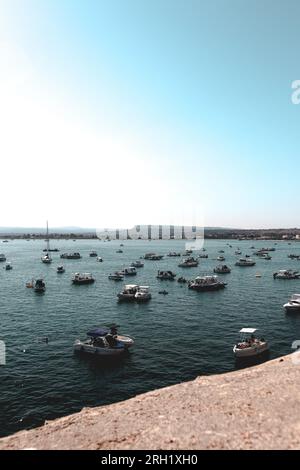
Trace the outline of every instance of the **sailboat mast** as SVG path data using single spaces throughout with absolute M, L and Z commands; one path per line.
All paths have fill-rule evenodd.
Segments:
M 49 239 L 48 224 L 48 220 L 47 222 L 47 226 L 46 237 L 47 243 L 46 241 L 47 245 L 47 252 L 49 252 L 50 248 Z

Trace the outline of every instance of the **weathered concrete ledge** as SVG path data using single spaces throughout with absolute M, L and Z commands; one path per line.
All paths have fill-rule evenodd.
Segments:
M 85 408 L 79 413 L 45 423 L 42 427 L 27 431 L 23 431 L 0 440 L 0 449 L 22 449 L 26 448 L 45 449 L 217 449 L 300 449 L 300 365 L 295 365 L 292 359 L 296 355 L 290 355 L 255 367 L 220 375 L 198 377 L 194 380 L 143 394 L 123 402 L 96 408 Z

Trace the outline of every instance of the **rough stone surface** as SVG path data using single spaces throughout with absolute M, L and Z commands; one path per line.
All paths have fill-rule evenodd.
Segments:
M 143 394 L 123 402 L 96 408 L 85 408 L 79 413 L 54 420 L 39 428 L 20 432 L 8 437 L 0 439 L 0 449 L 23 449 L 27 448 L 44 449 L 177 449 L 300 449 L 300 355 L 296 353 L 255 367 L 220 375 L 198 377 L 194 380 Z M 298 359 L 299 365 L 295 364 L 292 358 Z

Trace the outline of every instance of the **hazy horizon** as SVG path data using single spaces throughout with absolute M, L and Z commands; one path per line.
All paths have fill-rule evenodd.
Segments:
M 121 227 L 152 221 L 157 224 L 269 228 L 294 226 L 298 209 L 299 139 L 300 107 L 291 103 L 292 82 L 300 78 L 295 49 L 300 37 L 299 21 L 300 3 L 295 0 L 255 0 L 247 3 L 236 0 L 155 0 L 140 2 L 136 0 L 88 0 L 84 2 L 76 0 L 0 0 L 0 96 L 1 211 L 1 226 L 42 226 L 47 217 L 52 226 L 72 226 L 75 219 L 81 227 L 115 226 L 116 220 Z

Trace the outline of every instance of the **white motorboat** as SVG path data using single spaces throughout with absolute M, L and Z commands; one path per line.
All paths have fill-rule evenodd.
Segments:
M 174 280 L 176 276 L 176 274 L 171 271 L 163 271 L 159 270 L 156 277 L 161 280 Z
M 236 250 L 235 253 L 235 255 L 240 255 L 243 253 L 239 250 Z
M 90 284 L 95 282 L 95 278 L 93 277 L 91 273 L 75 273 L 73 277 L 72 278 L 72 283 L 76 285 Z
M 135 295 L 135 300 L 138 302 L 146 302 L 150 300 L 151 299 L 151 295 L 149 286 L 139 286 L 137 291 Z
M 133 276 L 137 274 L 136 268 L 132 266 L 131 266 L 127 268 L 124 268 L 121 272 L 123 275 L 128 276 Z
M 189 281 L 188 285 L 189 289 L 190 289 L 202 292 L 203 291 L 209 291 L 218 290 L 222 289 L 226 287 L 226 283 L 219 281 L 218 277 L 214 275 L 212 276 L 208 275 L 206 276 L 199 276 L 197 277 L 193 280 Z
M 222 256 L 218 256 L 217 258 L 217 261 L 225 261 L 225 257 L 221 255 Z
M 143 263 L 139 260 L 132 262 L 130 267 L 139 268 L 140 268 L 144 267 L 144 263 Z
M 178 267 L 186 268 L 193 267 L 197 267 L 199 263 L 200 262 L 196 259 L 192 257 L 190 257 L 186 259 L 185 260 L 178 264 Z
M 256 356 L 265 352 L 268 351 L 269 347 L 268 343 L 264 338 L 259 339 L 254 336 L 254 333 L 258 330 L 254 328 L 241 328 L 240 333 L 241 337 L 239 342 L 233 347 L 233 352 L 236 357 L 243 358 L 249 357 Z
M 150 260 L 154 261 L 161 260 L 163 257 L 163 255 L 159 255 L 155 253 L 146 253 L 144 257 L 145 260 Z
M 65 269 L 63 265 L 59 265 L 57 268 L 57 273 L 64 273 L 65 271 Z
M 234 264 L 237 266 L 244 267 L 248 267 L 253 266 L 257 263 L 250 258 L 241 258 Z
M 118 295 L 118 299 L 120 302 L 123 301 L 134 301 L 136 300 L 135 295 L 137 293 L 138 289 L 138 285 L 130 284 L 129 285 L 125 285 L 123 289 Z
M 124 276 L 121 272 L 115 272 L 114 274 L 110 274 L 108 277 L 109 281 L 110 280 L 120 281 L 123 280 Z
M 88 337 L 85 341 L 76 340 L 74 344 L 74 352 L 79 352 L 92 354 L 96 356 L 111 357 L 119 356 L 125 353 L 134 343 L 133 339 L 131 337 L 123 335 L 119 335 L 115 327 L 108 328 L 104 327 L 105 328 L 95 328 L 86 333 Z
M 273 276 L 274 279 L 285 279 L 283 280 L 299 279 L 300 277 L 300 273 L 296 271 L 288 270 L 279 270 L 279 271 L 274 273 Z
M 6 260 L 6 256 L 4 254 L 0 254 L 0 262 L 5 262 Z
M 99 262 L 103 262 L 103 261 L 102 257 L 98 256 L 97 257 L 97 261 Z
M 231 272 L 231 269 L 226 265 L 220 265 L 215 268 L 214 269 L 214 273 L 221 274 L 226 274 Z
M 288 312 L 300 312 L 300 294 L 294 294 L 289 300 L 286 304 L 283 305 L 284 309 Z

